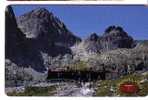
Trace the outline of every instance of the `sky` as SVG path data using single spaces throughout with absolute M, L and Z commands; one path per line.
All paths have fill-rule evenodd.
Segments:
M 111 25 L 118 25 L 124 28 L 125 31 L 136 40 L 148 40 L 148 7 L 144 6 L 109 6 L 89 5 L 74 5 L 76 6 L 72 5 L 12 5 L 13 9 L 16 16 L 19 16 L 34 9 L 41 7 L 43 7 L 49 10 L 49 12 L 51 12 L 63 22 L 72 33 L 82 38 L 86 38 L 87 37 L 92 33 L 97 33 L 98 35 L 102 35 L 107 27 Z

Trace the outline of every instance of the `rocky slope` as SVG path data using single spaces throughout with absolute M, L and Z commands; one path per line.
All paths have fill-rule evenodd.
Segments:
M 83 70 L 90 69 L 91 67 L 91 70 L 100 71 L 105 70 L 110 72 L 107 74 L 106 75 L 106 79 L 115 79 L 120 77 L 121 76 L 137 72 L 142 71 L 144 72 L 148 70 L 148 44 L 144 43 L 140 43 L 135 47 L 131 49 L 123 48 L 119 48 L 115 50 L 112 50 L 101 53 L 94 54 L 82 56 L 83 55 L 78 55 L 74 56 L 74 59 L 77 59 L 77 61 L 82 62 L 75 66 L 78 68 L 82 68 L 82 66 L 84 67 Z M 83 62 L 83 64 L 81 63 Z

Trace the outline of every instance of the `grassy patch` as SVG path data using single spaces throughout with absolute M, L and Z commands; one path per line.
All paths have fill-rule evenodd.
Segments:
M 11 96 L 52 96 L 53 95 L 55 90 L 56 90 L 56 87 L 55 86 L 51 86 L 49 87 L 27 87 L 23 93 L 17 93 L 14 91 L 13 93 L 9 93 L 6 95 Z
M 78 61 L 80 62 L 76 62 L 75 64 L 70 65 L 71 70 L 76 70 L 83 71 L 89 69 L 87 67 L 87 63 L 83 61 Z
M 147 96 L 148 94 L 148 81 L 145 81 L 141 83 L 142 80 L 147 79 L 148 79 L 148 72 L 146 75 L 136 74 L 128 75 L 123 77 L 116 80 L 104 80 L 97 83 L 100 84 L 97 88 L 96 95 L 97 96 Z M 129 94 L 121 93 L 119 90 L 119 86 L 123 83 L 128 81 L 137 83 L 139 87 L 139 91 L 137 93 L 133 94 Z M 113 88 L 113 91 L 111 91 L 111 88 Z

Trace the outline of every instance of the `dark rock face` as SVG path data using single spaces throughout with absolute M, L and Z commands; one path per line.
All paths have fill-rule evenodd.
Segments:
M 133 48 L 134 42 L 133 38 L 129 36 L 128 35 L 121 27 L 117 26 L 118 27 L 114 26 L 111 26 L 106 29 L 104 34 L 102 35 L 104 36 L 99 36 L 95 33 L 91 34 L 86 40 L 85 39 L 83 44 L 85 49 L 89 52 L 94 52 L 94 53 L 107 51 L 116 49 L 121 48 Z
M 104 34 L 103 35 L 103 39 L 101 40 L 102 44 L 105 48 L 103 49 L 106 51 L 115 49 L 120 48 L 133 48 L 134 41 L 132 37 L 128 36 L 128 35 L 121 27 L 117 26 L 118 27 L 114 26 L 111 26 L 106 29 Z
M 15 21 L 15 16 L 11 7 L 9 5 L 6 9 L 6 30 L 5 28 L 6 32 L 6 40 L 5 38 L 6 42 L 6 46 L 5 44 L 6 48 L 6 57 L 13 56 L 14 53 L 15 55 L 15 53 L 18 48 L 18 47 L 22 46 L 17 43 L 23 43 L 23 42 L 25 38 L 25 37 L 21 31 L 17 28 L 16 19 Z
M 21 31 L 17 28 L 16 19 L 15 21 L 15 16 L 11 7 L 9 5 L 6 9 L 6 40 L 5 38 L 6 42 L 6 46 L 5 44 L 6 52 L 6 58 L 14 58 L 16 55 L 16 57 L 20 55 L 21 55 L 21 49 L 20 51 L 21 45 L 21 43 L 24 43 L 25 39 L 25 37 Z
M 5 46 L 6 50 L 5 56 L 6 54 L 6 59 L 10 59 L 13 62 L 19 66 L 25 67 L 29 67 L 30 66 L 34 69 L 38 71 L 44 71 L 45 69 L 43 65 L 43 62 L 39 51 L 38 51 L 34 48 L 32 47 L 31 42 L 32 41 L 27 40 L 25 37 L 25 36 L 20 30 L 17 26 L 15 16 L 11 7 L 12 6 L 8 6 L 6 9 L 6 42 Z
M 43 44 L 47 46 L 53 42 L 58 45 L 62 46 L 66 46 L 67 47 L 74 45 L 75 43 L 80 41 L 81 39 L 73 35 L 66 27 L 63 22 L 62 22 L 50 12 L 47 10 L 43 8 L 40 8 L 33 10 L 30 12 L 18 17 L 17 20 L 18 25 L 19 27 L 26 36 L 26 38 L 36 39 L 41 43 L 39 44 Z

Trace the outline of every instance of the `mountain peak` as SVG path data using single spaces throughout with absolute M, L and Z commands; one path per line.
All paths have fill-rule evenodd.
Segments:
M 46 8 L 40 7 L 38 8 L 33 10 L 33 11 L 42 12 L 49 12 Z
M 52 42 L 55 41 L 56 44 L 63 44 L 63 46 L 71 46 L 75 44 L 77 40 L 78 41 L 81 39 L 76 36 L 70 31 L 69 30 L 63 22 L 46 9 L 44 8 L 38 8 L 36 9 L 35 9 L 18 17 L 17 18 L 17 22 L 18 26 L 21 30 L 26 36 L 26 38 L 35 39 L 40 40 L 40 42 L 46 42 L 47 45 Z
M 111 35 L 114 36 L 128 36 L 128 34 L 124 31 L 122 27 L 113 25 L 111 26 L 110 26 L 106 29 L 104 34 L 102 35 L 105 36 Z
M 28 17 L 35 17 L 42 18 L 51 17 L 49 16 L 54 15 L 46 9 L 44 8 L 38 8 L 36 9 L 35 9 L 30 12 L 25 14 L 26 15 L 31 15 Z
M 98 37 L 99 37 L 96 33 L 92 33 L 88 38 L 88 40 L 93 41 L 97 41 Z

